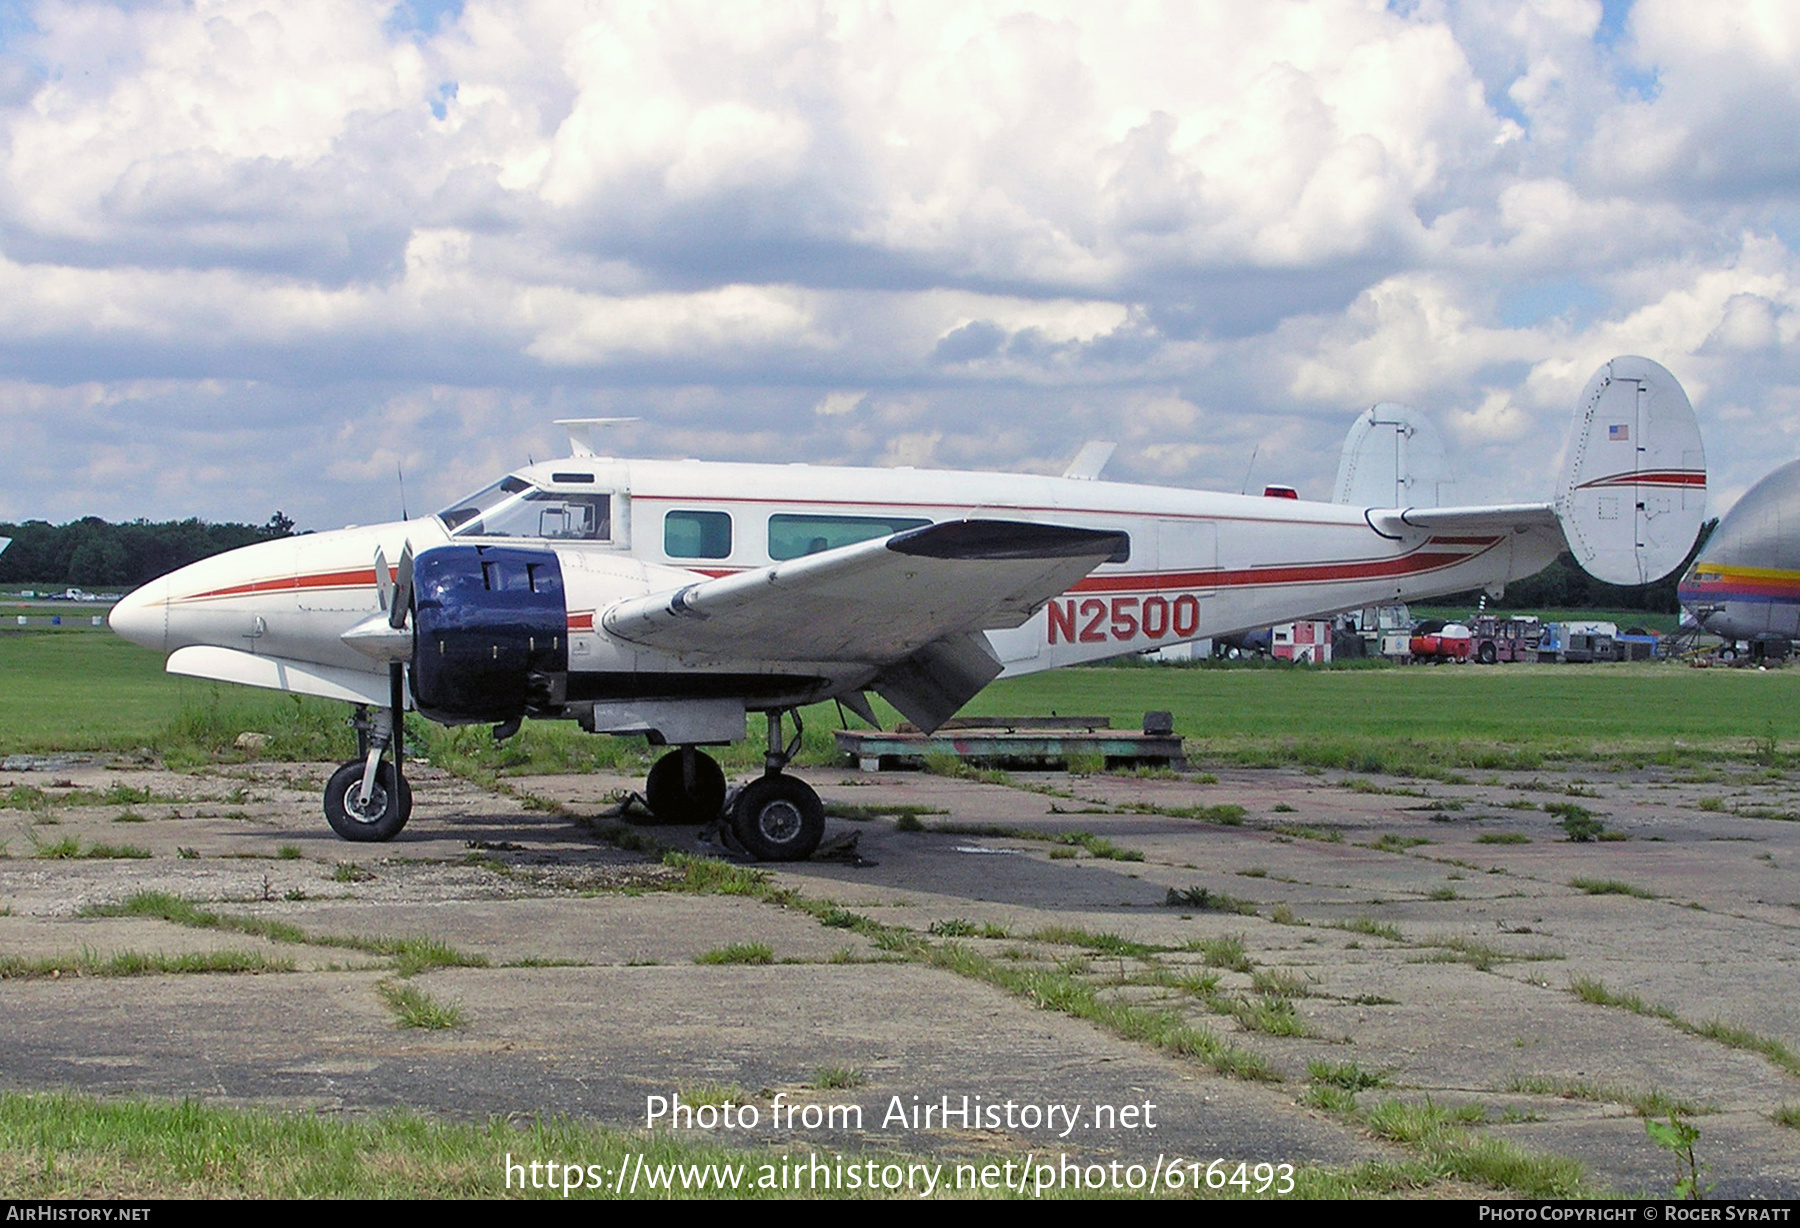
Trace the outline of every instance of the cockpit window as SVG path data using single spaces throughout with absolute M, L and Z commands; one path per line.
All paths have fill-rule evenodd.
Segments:
M 611 540 L 610 495 L 545 491 L 520 478 L 511 475 L 438 515 L 455 539 L 498 537 L 594 541 Z

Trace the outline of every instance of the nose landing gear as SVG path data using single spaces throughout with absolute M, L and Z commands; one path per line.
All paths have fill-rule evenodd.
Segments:
M 394 663 L 390 673 L 390 707 L 371 714 L 366 707 L 358 706 L 354 719 L 362 758 L 346 762 L 334 772 L 327 784 L 324 799 L 324 814 L 332 829 L 344 840 L 356 842 L 383 842 L 393 839 L 409 820 L 412 804 L 411 790 L 402 773 L 404 693 L 402 664 Z M 383 754 L 391 748 L 392 758 L 384 761 Z

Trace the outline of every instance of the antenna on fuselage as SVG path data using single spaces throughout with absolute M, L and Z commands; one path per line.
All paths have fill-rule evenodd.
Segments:
M 1084 444 L 1062 475 L 1065 479 L 1088 480 L 1097 480 L 1117 446 L 1113 441 L 1091 441 Z
M 555 419 L 555 424 L 564 428 L 570 436 L 571 456 L 599 456 L 594 440 L 599 428 L 634 423 L 641 420 L 635 417 L 611 418 Z
M 1248 483 L 1253 469 L 1254 463 L 1260 448 L 1260 444 L 1253 447 L 1252 455 L 1247 465 L 1245 474 L 1240 487 L 1240 494 L 1247 494 Z
M 397 461 L 396 466 L 402 510 L 402 520 L 410 519 L 407 510 L 406 498 L 404 491 L 404 478 L 402 465 Z

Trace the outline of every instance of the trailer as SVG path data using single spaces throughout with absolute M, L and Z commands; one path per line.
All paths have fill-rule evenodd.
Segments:
M 1617 641 L 1618 629 L 1614 622 L 1579 622 L 1552 623 L 1545 626 L 1537 650 L 1538 663 L 1584 663 L 1617 661 L 1619 657 Z
M 1323 664 L 1331 662 L 1333 626 L 1331 622 L 1323 620 L 1304 620 L 1271 628 L 1271 655 L 1276 659 L 1301 664 Z

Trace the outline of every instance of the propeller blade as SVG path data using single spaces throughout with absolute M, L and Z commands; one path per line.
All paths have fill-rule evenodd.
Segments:
M 392 607 L 393 585 L 384 551 L 377 545 L 374 556 L 374 571 L 381 611 L 389 611 Z
M 414 581 L 414 555 L 412 546 L 409 539 L 404 545 L 398 564 L 392 603 L 389 609 L 389 624 L 396 630 L 405 626 L 412 605 Z

